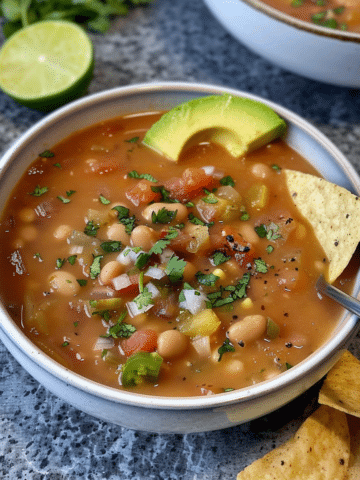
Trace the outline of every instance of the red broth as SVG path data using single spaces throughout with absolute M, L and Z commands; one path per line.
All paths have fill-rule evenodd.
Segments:
M 238 160 L 233 159 L 220 147 L 207 143 L 190 147 L 176 165 L 141 144 L 141 138 L 158 116 L 150 113 L 111 120 L 75 133 L 35 160 L 12 192 L 1 221 L 1 297 L 11 315 L 29 338 L 47 354 L 69 369 L 102 384 L 140 393 L 168 396 L 190 396 L 216 394 L 254 384 L 278 375 L 300 362 L 324 343 L 336 325 L 341 310 L 329 300 L 316 296 L 315 282 L 320 272 L 327 268 L 326 259 L 308 224 L 295 210 L 285 188 L 281 168 L 290 168 L 317 174 L 307 162 L 282 141 L 278 140 Z M 342 289 L 353 276 L 349 268 L 342 277 Z
M 360 6 L 358 2 L 349 0 L 342 1 L 334 0 L 320 0 L 316 1 L 310 0 L 294 0 L 290 1 L 280 0 L 264 0 L 265 3 L 283 12 L 301 20 L 312 23 L 317 25 L 339 30 L 354 32 L 360 32 Z

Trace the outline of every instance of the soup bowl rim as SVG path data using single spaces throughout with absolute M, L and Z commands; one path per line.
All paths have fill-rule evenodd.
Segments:
M 323 346 L 297 365 L 274 378 L 242 389 L 215 395 L 187 397 L 176 397 L 139 394 L 110 387 L 95 382 L 67 369 L 48 356 L 35 345 L 13 321 L 1 302 L 0 307 L 0 329 L 9 340 L 39 366 L 60 380 L 92 395 L 118 403 L 132 405 L 139 407 L 173 410 L 207 409 L 246 402 L 252 399 L 273 394 L 305 378 L 331 357 L 345 343 L 353 336 L 357 325 L 356 316 L 348 313 L 343 317 L 340 327 Z M 325 148 L 346 171 L 346 173 L 352 180 L 356 190 L 360 195 L 360 179 L 355 169 L 331 141 L 314 126 L 292 111 L 257 95 L 231 88 L 203 83 L 181 82 L 156 82 L 137 84 L 115 88 L 87 96 L 55 111 L 39 121 L 19 138 L 0 160 L 0 186 L 3 177 L 21 149 L 33 138 L 44 133 L 48 129 L 54 128 L 69 115 L 76 115 L 101 103 L 115 98 L 119 101 L 129 95 L 145 95 L 164 91 L 179 92 L 185 96 L 194 94 L 205 95 L 228 93 L 260 101 L 270 106 L 289 123 L 302 130 Z M 355 283 L 355 291 L 358 296 L 360 288 L 360 271 L 358 271 Z

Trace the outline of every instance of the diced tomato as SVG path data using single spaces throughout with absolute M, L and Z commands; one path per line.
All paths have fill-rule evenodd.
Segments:
M 154 192 L 151 187 L 154 187 L 154 183 L 144 179 L 139 181 L 136 185 L 126 192 L 126 197 L 136 206 L 140 206 L 149 204 L 151 202 L 155 202 L 161 200 L 161 194 L 158 192 Z
M 202 168 L 188 168 L 183 172 L 182 177 L 174 177 L 167 181 L 164 185 L 167 190 L 170 191 L 171 197 L 180 201 L 183 202 L 189 201 L 202 193 L 203 189 L 212 189 L 217 184 L 217 180 L 211 176 L 206 174 Z
M 139 330 L 135 332 L 128 338 L 121 341 L 121 347 L 127 357 L 128 356 L 141 351 L 144 352 L 153 352 L 157 347 L 157 340 L 158 334 L 153 330 L 150 329 L 146 330 Z

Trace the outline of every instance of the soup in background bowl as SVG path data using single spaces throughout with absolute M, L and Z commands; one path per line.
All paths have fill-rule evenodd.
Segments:
M 141 143 L 141 139 L 162 113 L 184 101 L 224 92 L 257 100 L 261 99 L 237 91 L 193 84 L 155 84 L 121 88 L 88 97 L 50 115 L 24 135 L 2 160 L 1 192 L 5 206 L 2 216 L 3 258 L 1 269 L 10 274 L 1 286 L 3 302 L 1 339 L 23 366 L 38 380 L 63 399 L 92 415 L 130 428 L 162 432 L 186 432 L 212 430 L 247 421 L 280 407 L 320 379 L 336 361 L 340 349 L 345 346 L 354 332 L 355 318 L 327 301 L 317 302 L 315 288 L 301 296 L 309 280 L 294 277 L 299 263 L 308 261 L 300 258 L 295 245 L 282 247 L 281 263 L 287 257 L 286 273 L 291 265 L 291 279 L 263 255 L 273 255 L 280 237 L 295 236 L 304 227 L 278 193 L 279 168 L 291 168 L 322 175 L 356 193 L 360 187 L 356 173 L 336 148 L 315 129 L 291 112 L 265 101 L 289 124 L 285 140 L 275 140 L 247 155 L 245 161 L 232 158 L 223 148 L 204 142 L 185 149 L 178 163 L 169 161 Z M 259 335 L 244 342 L 236 333 L 239 318 L 258 322 Z M 252 217 L 251 231 L 267 229 L 266 239 L 248 238 L 238 257 L 239 234 L 250 221 Z M 273 200 L 269 211 L 253 203 L 266 186 Z M 245 276 L 251 276 L 249 292 L 260 291 L 261 303 L 253 294 L 235 297 Z M 297 330 L 299 319 L 293 322 L 287 308 L 300 309 L 308 322 L 302 330 Z M 358 293 L 356 269 L 346 270 L 344 278 L 353 279 L 351 293 Z M 191 311 L 198 299 L 206 302 L 213 298 L 212 308 Z M 329 323 L 311 322 L 312 310 L 320 317 L 328 313 Z M 277 286 L 269 288 L 265 268 L 277 270 L 270 278 Z M 179 268 L 184 281 L 179 283 Z M 290 305 L 296 295 L 298 304 Z M 271 223 L 272 239 L 267 228 Z M 316 280 L 317 270 L 310 274 Z
M 315 2 L 292 2 L 293 7 L 289 1 L 286 9 L 281 8 L 281 0 L 270 0 L 263 2 L 259 0 L 204 0 L 212 13 L 220 22 L 228 32 L 232 34 L 236 39 L 256 53 L 273 63 L 285 69 L 310 79 L 334 85 L 355 88 L 360 86 L 358 62 L 360 47 L 360 35 L 358 29 L 358 12 L 354 13 L 350 23 L 354 22 L 353 28 L 344 29 L 344 25 L 349 19 L 346 13 L 353 8 L 343 9 L 344 3 L 338 9 L 335 4 L 317 7 Z M 331 11 L 324 16 L 322 12 L 328 9 Z M 293 10 L 295 16 L 290 15 Z M 336 28 L 329 28 L 336 24 Z

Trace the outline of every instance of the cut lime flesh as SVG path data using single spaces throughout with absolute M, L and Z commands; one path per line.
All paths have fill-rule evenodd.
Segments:
M 87 87 L 91 79 L 93 71 L 93 46 L 89 37 L 81 27 L 73 23 L 64 21 L 43 21 L 31 25 L 17 32 L 5 43 L 0 51 L 0 88 L 7 94 L 24 105 L 41 110 L 54 108 L 81 95 Z

